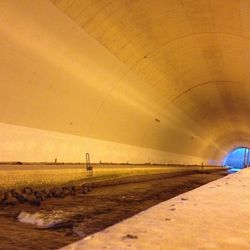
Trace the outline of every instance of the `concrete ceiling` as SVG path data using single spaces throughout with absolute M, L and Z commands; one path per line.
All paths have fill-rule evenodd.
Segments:
M 1 98 L 3 106 L 8 102 L 10 112 L 2 111 L 1 121 L 5 122 L 84 136 L 122 143 L 212 159 L 219 159 L 229 150 L 237 146 L 250 146 L 249 126 L 250 120 L 250 1 L 246 0 L 115 0 L 67 0 L 31 1 L 1 1 L 0 6 L 2 10 L 1 25 L 4 46 L 14 53 L 18 50 L 19 56 L 29 66 L 34 59 L 38 65 L 32 65 L 29 77 L 24 78 L 25 85 L 19 86 L 13 90 L 7 89 Z M 24 69 L 15 67 L 9 62 L 8 69 L 17 70 L 11 77 L 22 79 Z M 11 104 L 5 97 L 8 91 L 21 91 L 25 93 L 22 97 L 14 93 L 15 99 Z M 17 106 L 21 107 L 23 114 L 12 112 Z M 5 60 L 10 62 L 10 54 L 6 52 Z

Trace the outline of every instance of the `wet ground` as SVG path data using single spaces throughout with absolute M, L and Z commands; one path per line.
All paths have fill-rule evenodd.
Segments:
M 5 207 L 1 205 L 0 216 L 0 248 L 6 250 L 11 249 L 37 249 L 57 249 L 80 239 L 87 235 L 94 233 L 159 203 L 180 194 L 227 175 L 225 171 L 215 172 L 203 171 L 194 171 L 191 173 L 184 173 L 180 176 L 162 178 L 140 182 L 100 187 L 94 188 L 91 192 L 80 197 L 67 197 L 63 199 L 51 199 L 44 201 L 40 207 L 35 207 L 25 204 Z M 18 222 L 17 217 L 21 211 L 25 211 L 29 213 L 38 212 L 44 213 L 59 212 L 65 215 L 64 222 L 50 229 L 40 229 L 32 225 Z M 141 177 L 136 177 L 138 182 Z

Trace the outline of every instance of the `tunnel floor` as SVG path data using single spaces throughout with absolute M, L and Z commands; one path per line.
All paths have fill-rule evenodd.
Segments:
M 81 197 L 74 198 L 72 197 L 67 197 L 63 199 L 52 199 L 44 201 L 40 207 L 34 207 L 29 205 L 21 204 L 15 206 L 1 207 L 0 220 L 0 245 L 1 249 L 57 249 L 80 239 L 88 235 L 99 231 L 118 222 L 159 203 L 180 194 L 227 175 L 226 171 L 204 171 L 204 173 L 194 172 L 175 177 L 141 182 L 94 188 L 91 192 Z M 48 229 L 40 229 L 32 225 L 18 222 L 17 217 L 22 210 L 29 213 L 38 212 L 44 213 L 54 211 L 59 211 L 65 215 L 65 221 L 61 225 Z

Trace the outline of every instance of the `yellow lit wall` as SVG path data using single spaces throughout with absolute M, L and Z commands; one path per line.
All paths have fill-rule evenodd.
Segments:
M 1 133 L 0 138 L 1 142 L 0 147 L 0 157 L 1 161 L 18 161 L 20 160 L 28 162 L 53 162 L 56 157 L 58 162 L 85 162 L 85 153 L 89 152 L 91 157 L 91 161 L 97 163 L 101 162 L 128 163 L 176 163 L 176 159 L 178 159 L 178 163 L 187 164 L 191 162 L 202 164 L 201 163 L 204 159 L 190 156 L 177 154 L 146 148 L 100 140 L 84 137 L 64 134 L 56 132 L 35 129 L 11 125 L 0 123 L 0 129 Z
M 226 9 L 216 1 L 212 1 L 212 8 L 208 8 L 208 1 L 187 1 L 182 5 L 177 1 L 112 1 L 108 4 L 101 1 L 92 1 L 2 0 L 0 4 L 0 53 L 1 57 L 0 74 L 0 149 L 0 160 L 49 161 L 56 157 L 64 161 L 80 161 L 85 152 L 90 152 L 94 161 L 180 163 L 191 164 L 205 162 L 220 162 L 228 150 L 240 144 L 249 144 L 248 133 L 249 115 L 249 84 L 246 84 L 250 78 L 246 65 L 250 58 L 248 16 L 243 13 L 243 30 L 239 30 L 236 8 L 250 9 L 250 5 L 243 1 L 241 7 L 230 0 L 224 1 Z

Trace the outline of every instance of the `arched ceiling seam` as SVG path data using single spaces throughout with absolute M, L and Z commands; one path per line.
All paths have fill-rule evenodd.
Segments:
M 148 58 L 148 57 L 156 54 L 159 52 L 164 48 L 170 44 L 183 39 L 195 36 L 210 35 L 222 35 L 235 37 L 240 38 L 245 40 L 250 41 L 250 38 L 245 36 L 239 35 L 223 32 L 197 32 L 199 33 L 194 33 L 185 35 L 168 41 L 165 43 L 164 43 L 157 47 L 157 49 L 152 50 L 146 54 L 141 58 L 136 61 L 136 62 L 132 67 L 136 65 L 139 60 L 142 60 Z M 100 41 L 96 39 L 97 41 L 109 50 L 112 54 L 116 55 L 111 51 L 104 45 Z
M 102 110 L 109 98 L 115 91 L 119 86 L 121 84 L 123 84 L 123 80 L 125 80 L 128 76 L 134 72 L 140 77 L 140 73 L 139 75 L 135 70 L 140 64 L 142 62 L 146 59 L 159 53 L 165 48 L 171 44 L 181 40 L 187 39 L 190 37 L 206 35 L 224 35 L 234 37 L 241 39 L 250 40 L 248 37 L 246 37 L 229 33 L 211 32 L 201 32 L 197 33 L 194 33 L 182 36 L 166 42 L 161 45 L 156 47 L 152 50 L 147 53 L 146 53 L 139 58 L 129 67 L 129 64 L 126 64 L 126 62 L 123 62 L 123 64 L 127 65 L 128 69 L 117 81 L 113 86 L 111 90 L 104 96 L 102 102 L 100 103 L 98 108 L 96 109 L 94 117 L 91 124 L 89 128 L 89 134 L 98 117 L 98 115 Z M 180 97 L 184 95 L 194 89 L 201 86 L 202 85 L 215 83 L 217 81 L 212 81 L 214 82 L 208 82 L 196 84 L 196 85 L 178 94 L 172 99 L 171 98 L 169 102 L 173 101 L 173 102 Z M 100 39 L 93 37 L 90 33 L 90 37 L 91 36 L 101 44 L 112 54 L 120 61 L 122 61 L 119 57 L 119 53 L 120 49 L 115 53 L 110 50 L 105 44 L 100 41 Z M 132 38 L 128 43 L 128 44 L 133 43 L 134 38 L 133 40 Z M 222 44 L 224 41 L 226 40 L 222 40 Z
M 156 49 L 151 51 L 142 57 L 143 58 L 138 59 L 136 63 L 130 67 L 130 70 L 132 70 L 138 63 L 140 61 L 158 53 L 164 48 L 168 46 L 170 44 L 183 39 L 188 38 L 195 36 L 212 35 L 222 35 L 235 37 L 240 38 L 245 40 L 250 41 L 250 38 L 238 35 L 230 34 L 231 33 L 217 32 L 201 32 L 197 33 L 194 33 L 182 36 L 175 39 L 169 41 L 163 44 L 159 47 Z
M 250 41 L 250 38 L 245 37 L 228 33 L 216 32 L 203 32 L 205 33 L 200 32 L 199 33 L 195 33 L 187 35 L 171 40 L 159 47 L 159 48 L 148 53 L 141 58 L 136 61 L 133 65 L 129 67 L 128 71 L 124 73 L 122 77 L 118 80 L 117 84 L 115 84 L 114 88 L 116 88 L 119 84 L 134 68 L 142 61 L 146 59 L 150 56 L 154 55 L 160 52 L 160 50 L 169 45 L 169 44 L 179 40 L 194 36 L 205 35 L 210 35 L 208 34 L 215 35 L 226 35 L 241 38 Z M 97 41 L 100 43 L 98 40 Z M 111 91 L 112 93 L 112 90 Z
M 150 56 L 154 55 L 158 53 L 164 48 L 170 44 L 175 42 L 179 40 L 195 36 L 204 35 L 226 35 L 244 39 L 250 41 L 250 38 L 245 37 L 228 33 L 218 32 L 200 32 L 198 33 L 194 33 L 183 36 L 169 41 L 161 46 L 157 49 L 150 52 L 139 59 L 131 66 L 129 68 L 121 77 L 109 92 L 103 99 L 94 116 L 90 126 L 89 127 L 87 135 L 88 134 L 89 135 L 93 125 L 95 122 L 103 106 L 113 92 L 120 84 L 133 70 L 136 66 L 140 64 L 140 62 L 146 59 Z M 169 101 L 169 103 L 171 103 L 175 101 L 176 97 Z M 96 39 L 94 40 L 96 40 L 100 43 L 101 42 Z M 197 86 L 196 84 L 194 88 Z
M 185 95 L 194 89 L 205 86 L 205 85 L 218 84 L 232 84 L 230 83 L 239 84 L 243 84 L 242 82 L 232 81 L 227 81 L 223 80 L 225 81 L 217 80 L 219 81 L 213 81 L 203 82 L 195 85 L 183 91 L 174 97 L 168 102 L 173 103 L 176 101 L 176 100 Z

